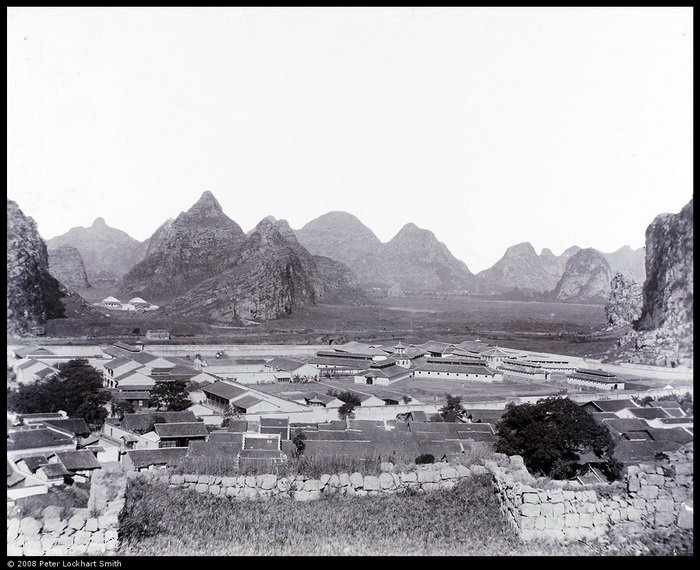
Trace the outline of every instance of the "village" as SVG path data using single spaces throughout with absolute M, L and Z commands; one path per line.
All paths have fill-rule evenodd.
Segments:
M 142 343 L 116 342 L 100 346 L 8 346 L 8 388 L 30 384 L 55 375 L 60 363 L 83 358 L 101 374 L 104 387 L 111 393 L 108 416 L 100 429 L 91 428 L 83 418 L 68 417 L 65 411 L 23 414 L 7 412 L 7 487 L 10 500 L 48 492 L 49 487 L 85 481 L 108 463 L 126 471 L 155 471 L 174 466 L 188 457 L 230 459 L 240 466 L 257 462 L 285 463 L 294 453 L 294 435 L 303 431 L 306 455 L 363 459 L 371 458 L 411 460 L 424 454 L 449 461 L 479 446 L 491 450 L 496 439 L 496 425 L 509 404 L 533 403 L 548 396 L 569 397 L 608 428 L 617 441 L 616 458 L 624 465 L 653 462 L 663 453 L 672 453 L 693 441 L 693 416 L 682 408 L 677 397 L 692 393 L 692 373 L 679 369 L 648 369 L 633 365 L 612 365 L 593 360 L 509 349 L 474 339 L 455 344 L 433 341 L 410 345 L 399 339 L 382 344 L 351 342 L 339 345 L 203 346 L 150 343 L 165 339 L 167 331 L 148 331 Z M 157 385 L 179 382 L 187 386 L 187 408 L 176 411 L 164 410 L 150 404 Z M 459 398 L 467 413 L 454 422 L 434 422 L 448 395 Z M 579 477 L 580 482 L 605 482 L 593 459 Z

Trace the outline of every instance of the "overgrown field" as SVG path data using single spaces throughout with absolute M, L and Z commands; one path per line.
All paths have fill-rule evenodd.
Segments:
M 544 544 L 521 543 L 503 519 L 491 488 L 490 475 L 474 477 L 451 490 L 420 494 L 382 495 L 350 498 L 332 495 L 304 504 L 287 498 L 248 502 L 171 488 L 165 484 L 140 478 L 132 481 L 128 490 L 126 507 L 121 523 L 123 555 L 219 555 L 306 555 L 311 556 L 372 555 L 461 556 L 518 555 L 589 555 L 595 552 L 590 546 L 580 544 L 554 549 Z

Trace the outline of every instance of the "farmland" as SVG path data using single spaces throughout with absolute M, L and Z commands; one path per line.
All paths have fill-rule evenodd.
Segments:
M 157 312 L 149 314 L 122 314 L 112 311 L 109 317 L 103 316 L 51 320 L 47 326 L 47 336 L 78 340 L 82 337 L 103 338 L 121 337 L 125 339 L 137 337 L 148 329 L 166 328 L 179 335 L 173 342 L 198 343 L 302 344 L 319 342 L 355 340 L 373 342 L 402 338 L 409 343 L 435 339 L 451 342 L 477 337 L 500 346 L 580 356 L 601 354 L 614 344 L 615 338 L 598 332 L 605 326 L 603 306 L 594 305 L 495 300 L 465 296 L 417 296 L 371 298 L 366 305 L 318 305 L 306 307 L 287 317 L 250 326 L 222 326 L 204 322 L 162 319 Z

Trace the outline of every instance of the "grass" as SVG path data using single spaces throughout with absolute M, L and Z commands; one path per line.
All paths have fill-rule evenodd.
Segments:
M 248 502 L 172 489 L 161 483 L 138 479 L 131 481 L 127 496 L 127 503 L 121 526 L 123 541 L 121 554 L 134 556 L 163 555 L 185 556 L 190 555 L 238 556 L 281 555 L 336 556 L 359 555 L 393 556 L 492 555 L 553 554 L 551 547 L 535 543 L 521 543 L 501 515 L 488 476 L 477 476 L 451 490 L 420 494 L 382 495 L 350 498 L 333 495 L 308 503 L 298 503 L 288 499 Z M 587 546 L 574 545 L 557 550 L 557 554 L 583 555 L 592 553 Z
M 254 475 L 273 473 L 281 477 L 293 475 L 304 475 L 308 477 L 318 478 L 323 474 L 347 473 L 358 472 L 370 475 L 380 473 L 381 461 L 377 458 L 367 458 L 316 456 L 303 455 L 299 458 L 291 458 L 283 464 L 262 461 L 253 463 L 247 463 L 240 468 L 236 467 L 235 458 L 226 456 L 215 457 L 193 456 L 184 457 L 171 472 L 182 474 L 195 474 L 225 476 Z
M 90 482 L 76 483 L 70 486 L 55 486 L 50 488 L 47 494 L 42 495 L 38 495 L 17 499 L 16 503 L 18 508 L 20 508 L 23 517 L 28 516 L 36 518 L 40 517 L 44 508 L 48 506 L 57 506 L 62 508 L 61 515 L 62 518 L 69 518 L 71 508 L 87 508 L 90 490 Z
M 554 545 L 541 541 L 521 542 L 504 519 L 492 489 L 490 475 L 479 475 L 462 482 L 452 490 L 359 497 L 324 495 L 317 501 L 300 503 L 286 498 L 274 498 L 263 501 L 246 501 L 172 488 L 161 482 L 142 476 L 131 480 L 127 492 L 126 506 L 120 518 L 121 555 L 130 556 L 484 556 L 575 556 L 645 555 L 664 556 L 693 554 L 693 530 L 676 532 L 671 536 L 658 535 L 632 538 L 613 533 L 602 543 L 577 542 L 564 545 Z

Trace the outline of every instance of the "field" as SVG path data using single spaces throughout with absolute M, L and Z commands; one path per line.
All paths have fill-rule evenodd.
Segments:
M 306 307 L 285 318 L 244 327 L 216 326 L 201 322 L 165 320 L 154 314 L 119 315 L 115 311 L 105 318 L 57 319 L 47 323 L 47 336 L 76 339 L 80 337 L 134 339 L 149 329 L 166 328 L 181 336 L 173 342 L 195 343 L 310 343 L 355 340 L 371 342 L 392 342 L 399 337 L 410 343 L 423 342 L 430 339 L 454 342 L 477 337 L 501 346 L 580 356 L 601 354 L 613 345 L 616 338 L 598 333 L 606 323 L 603 306 L 595 305 L 495 300 L 464 296 L 424 296 L 372 298 L 366 305 L 319 305 Z
M 352 380 L 329 380 L 325 379 L 318 383 L 287 385 L 282 386 L 271 384 L 254 386 L 262 391 L 284 396 L 286 391 L 297 391 L 327 393 L 330 389 L 341 390 L 351 390 L 369 394 L 392 392 L 399 396 L 408 395 L 423 403 L 430 403 L 443 400 L 446 394 L 463 396 L 463 401 L 506 400 L 515 397 L 527 395 L 531 396 L 556 394 L 562 389 L 563 385 L 521 381 L 504 383 L 482 383 L 474 381 L 460 380 L 451 380 L 435 378 L 409 378 L 387 386 L 375 385 L 354 384 Z
M 522 544 L 507 526 L 500 513 L 487 475 L 449 491 L 413 495 L 352 498 L 332 496 L 308 503 L 299 503 L 286 499 L 252 502 L 238 501 L 169 488 L 157 482 L 138 482 L 131 485 L 127 497 L 126 516 L 121 523 L 125 538 L 122 554 L 134 556 L 165 555 L 253 556 L 266 555 L 345 556 L 351 555 L 412 556 L 553 554 L 545 545 Z M 576 545 L 564 553 L 583 555 L 592 553 L 590 547 Z
M 486 556 L 517 556 L 692 555 L 693 536 L 686 531 L 665 539 L 657 540 L 609 537 L 607 545 L 580 542 L 555 546 L 541 541 L 521 542 L 509 527 L 500 512 L 497 500 L 491 488 L 490 475 L 474 476 L 450 490 L 427 493 L 346 498 L 335 495 L 325 496 L 316 501 L 302 503 L 282 498 L 259 501 L 244 501 L 168 487 L 165 483 L 139 478 L 131 481 L 127 493 L 126 508 L 120 520 L 121 549 L 118 554 L 128 556 Z

